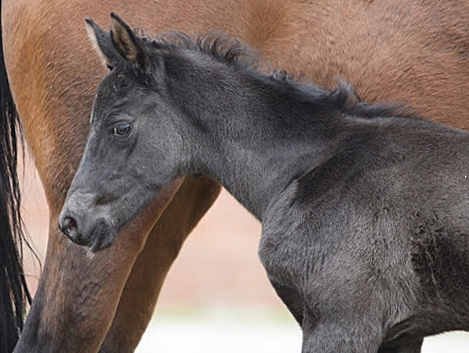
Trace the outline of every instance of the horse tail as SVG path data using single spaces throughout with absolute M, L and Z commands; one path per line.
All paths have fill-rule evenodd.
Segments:
M 31 299 L 24 276 L 22 261 L 23 242 L 28 245 L 24 237 L 20 208 L 21 200 L 17 170 L 18 154 L 18 145 L 22 142 L 22 134 L 18 116 L 10 88 L 5 65 L 4 57 L 1 16 L 2 12 L 2 5 L 0 0 L 0 353 L 9 353 L 13 351 L 22 329 L 27 299 L 30 303 Z

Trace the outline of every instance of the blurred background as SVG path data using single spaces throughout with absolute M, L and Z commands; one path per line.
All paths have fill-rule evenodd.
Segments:
M 301 352 L 301 331 L 270 285 L 257 256 L 257 250 L 261 229 L 260 224 L 238 204 L 228 193 L 224 190 L 218 200 L 188 239 L 166 280 L 153 319 L 136 351 L 138 353 L 228 353 L 241 352 L 272 353 Z M 41 184 L 31 160 L 26 158 L 22 181 L 23 213 L 27 231 L 35 250 L 42 262 L 46 253 L 48 230 L 48 210 Z M 423 353 L 449 352 L 454 353 L 469 353 L 469 333 L 456 332 L 425 339 Z M 40 265 L 30 253 L 25 253 L 25 266 L 31 291 L 35 292 L 40 274 Z

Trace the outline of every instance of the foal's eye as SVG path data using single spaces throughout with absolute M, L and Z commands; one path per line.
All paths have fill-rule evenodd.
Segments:
M 113 135 L 125 136 L 126 135 L 130 133 L 131 129 L 131 125 L 127 123 L 121 123 L 123 124 L 116 125 L 113 129 Z

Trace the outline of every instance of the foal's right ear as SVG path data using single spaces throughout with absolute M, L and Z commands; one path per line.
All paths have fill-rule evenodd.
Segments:
M 143 72 L 145 72 L 147 68 L 148 55 L 141 40 L 123 20 L 115 13 L 111 13 L 111 38 L 117 51 L 121 54 L 124 59 Z
M 117 51 L 112 41 L 110 33 L 101 29 L 91 18 L 87 18 L 86 21 L 87 25 L 87 29 L 88 35 L 93 46 L 101 60 L 104 66 L 110 69 L 115 66 L 118 62 L 123 60 L 121 56 Z

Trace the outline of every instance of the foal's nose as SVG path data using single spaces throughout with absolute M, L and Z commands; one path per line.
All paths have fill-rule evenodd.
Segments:
M 78 234 L 78 226 L 76 220 L 72 217 L 65 216 L 62 220 L 59 220 L 59 229 L 65 234 L 72 240 L 74 240 Z
M 110 246 L 113 242 L 116 236 L 116 231 L 111 221 L 104 217 L 92 217 L 88 215 L 82 215 L 79 213 L 70 211 L 69 209 L 65 209 L 59 218 L 58 227 L 71 241 L 78 245 L 89 247 L 92 252 L 100 251 Z
M 82 245 L 86 246 L 90 244 L 90 240 L 82 236 L 81 232 L 79 229 L 79 222 L 72 216 L 65 213 L 60 217 L 58 225 L 60 230 L 71 240 L 78 245 Z

